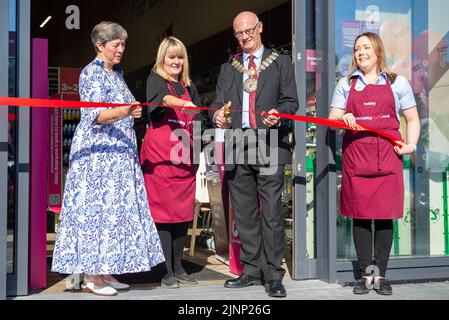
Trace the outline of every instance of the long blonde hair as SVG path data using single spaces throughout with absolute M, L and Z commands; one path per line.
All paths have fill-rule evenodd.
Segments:
M 359 69 L 356 59 L 355 52 L 355 46 L 357 41 L 362 37 L 367 37 L 370 41 L 373 47 L 373 49 L 378 59 L 377 64 L 377 73 L 383 72 L 386 74 L 391 84 L 394 83 L 398 75 L 389 70 L 387 66 L 386 57 L 385 51 L 383 43 L 381 39 L 377 34 L 370 32 L 365 33 L 361 34 L 355 39 L 353 49 L 351 68 L 350 72 L 348 75 L 348 82 L 350 82 L 353 73 Z
M 176 54 L 184 58 L 184 61 L 180 78 L 185 84 L 187 86 L 191 86 L 191 81 L 189 75 L 189 62 L 186 48 L 184 44 L 178 39 L 172 36 L 164 38 L 159 47 L 155 64 L 152 70 L 152 72 L 159 75 L 166 80 L 170 81 L 169 75 L 167 73 L 164 68 L 164 59 L 166 54 L 169 49 L 174 50 Z

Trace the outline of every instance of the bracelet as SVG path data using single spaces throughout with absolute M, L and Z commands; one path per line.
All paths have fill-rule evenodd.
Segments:
M 417 149 L 417 146 L 414 144 L 407 144 L 407 146 L 411 147 L 414 149 L 414 153 Z

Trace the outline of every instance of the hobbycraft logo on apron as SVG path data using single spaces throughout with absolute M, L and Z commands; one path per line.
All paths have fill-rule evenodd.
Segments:
M 389 119 L 390 117 L 390 115 L 386 114 L 388 115 L 372 116 L 366 116 L 356 117 L 354 118 L 358 121 L 363 120 L 368 121 L 372 121 L 374 119 Z

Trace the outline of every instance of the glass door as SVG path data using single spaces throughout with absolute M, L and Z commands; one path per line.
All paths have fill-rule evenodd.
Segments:
M 449 116 L 447 105 L 449 98 L 449 57 L 448 53 L 449 29 L 449 22 L 445 16 L 449 9 L 449 2 L 442 0 L 404 0 L 400 1 L 368 0 L 336 0 L 335 11 L 335 52 L 336 60 L 335 81 L 339 80 L 347 75 L 351 61 L 353 41 L 358 34 L 369 31 L 380 35 L 386 50 L 388 67 L 394 72 L 407 78 L 413 90 L 421 121 L 421 134 L 416 155 L 403 157 L 403 167 L 405 190 L 405 204 L 403 218 L 394 221 L 394 238 L 389 267 L 405 268 L 415 266 L 418 258 L 426 266 L 447 266 L 449 251 L 448 214 L 448 201 L 447 188 L 449 161 Z M 352 269 L 352 261 L 357 260 L 352 235 L 352 220 L 337 214 L 336 226 L 337 238 L 337 261 L 342 263 L 339 271 Z M 341 148 L 342 134 L 337 134 L 336 155 L 337 184 L 336 195 L 338 213 L 339 191 L 341 184 Z M 408 276 L 421 278 L 432 277 L 428 271 L 415 269 Z M 401 117 L 401 135 L 406 138 L 405 120 Z M 392 270 L 390 276 L 405 277 L 403 272 Z M 410 257 L 416 261 L 411 262 Z
M 378 33 L 386 46 L 388 66 L 395 72 L 407 78 L 413 89 L 421 121 L 422 132 L 416 156 L 403 158 L 405 193 L 405 208 L 403 218 L 394 222 L 394 238 L 388 276 L 394 280 L 446 277 L 449 271 L 449 227 L 448 214 L 449 114 L 446 107 L 449 97 L 449 58 L 448 54 L 449 24 L 443 13 L 448 11 L 449 2 L 441 0 L 405 0 L 399 1 L 375 0 L 295 1 L 296 6 L 302 4 L 307 17 L 295 10 L 295 22 L 304 19 L 304 24 L 296 28 L 296 44 L 298 48 L 297 65 L 305 64 L 296 70 L 301 104 L 305 106 L 304 115 L 326 118 L 337 81 L 347 74 L 351 61 L 352 45 L 356 36 L 366 31 Z M 297 175 L 295 192 L 305 186 L 306 196 L 296 198 L 296 223 L 298 239 L 296 247 L 298 274 L 307 269 L 307 274 L 329 282 L 345 282 L 354 280 L 353 267 L 356 257 L 352 236 L 352 221 L 339 214 L 339 202 L 341 183 L 341 151 L 342 133 L 331 131 L 324 127 L 309 124 L 295 134 L 299 141 L 306 132 L 303 146 L 297 142 L 296 148 L 305 148 L 304 160 L 304 175 Z M 405 138 L 404 121 L 401 117 L 401 133 Z M 306 213 L 300 209 L 306 203 Z
M 315 200 L 315 153 L 316 141 L 315 132 L 316 126 L 310 123 L 294 122 L 295 148 L 292 170 L 294 186 L 294 195 L 293 244 L 292 250 L 293 256 L 293 279 L 310 279 L 316 277 L 316 234 L 315 223 L 316 219 Z M 315 91 L 317 68 L 316 61 L 318 56 L 315 45 L 315 0 L 302 0 L 300 1 L 292 1 L 293 29 L 293 57 L 298 94 L 299 104 L 298 115 L 316 116 L 315 101 Z
M 0 106 L 0 300 L 5 299 L 6 295 L 7 252 L 7 220 L 7 197 L 8 171 L 7 167 L 8 159 L 8 106 Z M 8 22 L 8 1 L 0 1 L 0 96 L 8 96 L 8 35 L 9 31 Z
M 7 274 L 14 274 L 14 266 L 15 220 L 15 208 L 16 172 L 16 165 L 17 161 L 16 152 L 16 107 L 8 107 L 8 131 L 7 135 L 8 141 L 8 162 L 7 166 L 8 170 L 7 195 Z M 16 97 L 17 62 L 16 19 L 16 8 L 15 1 L 9 0 L 9 37 L 8 60 L 8 97 Z
M 7 185 L 6 200 L 7 206 L 6 269 L 7 279 L 6 294 L 12 296 L 28 294 L 27 286 L 28 280 L 28 212 L 29 158 L 29 108 L 8 107 L 7 138 Z M 30 50 L 29 25 L 29 10 L 30 4 L 29 0 L 22 1 L 8 0 L 8 35 L 8 97 L 29 97 L 30 88 L 29 81 L 29 54 Z

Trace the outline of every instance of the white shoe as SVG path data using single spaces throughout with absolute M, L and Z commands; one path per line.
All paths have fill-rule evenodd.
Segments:
M 108 286 L 116 290 L 127 290 L 131 287 L 129 285 L 124 283 L 111 281 L 105 280 L 103 280 Z
M 82 291 L 85 293 L 92 293 L 96 295 L 105 296 L 114 296 L 118 294 L 117 290 L 109 286 L 101 288 L 97 286 L 92 282 L 87 282 L 82 285 Z

